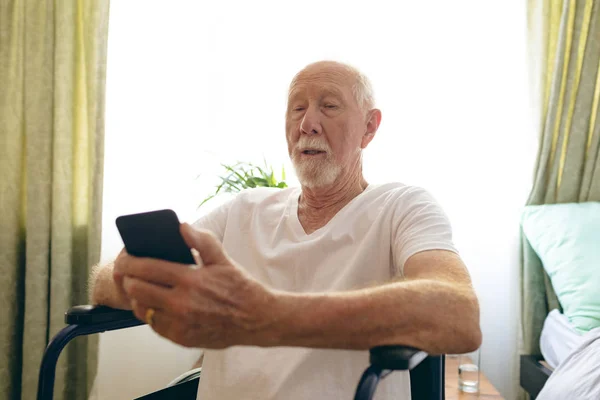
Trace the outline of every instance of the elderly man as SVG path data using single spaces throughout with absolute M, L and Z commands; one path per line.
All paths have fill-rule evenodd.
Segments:
M 295 76 L 290 86 L 286 115 L 286 136 L 289 153 L 301 184 L 301 188 L 248 190 L 191 225 L 182 224 L 181 232 L 189 247 L 197 250 L 205 266 L 201 268 L 185 268 L 166 261 L 133 257 L 122 252 L 113 264 L 98 269 L 94 275 L 93 301 L 115 307 L 132 308 L 138 318 L 148 320 L 157 333 L 181 345 L 206 349 L 199 390 L 199 399 L 350 399 L 362 372 L 368 365 L 368 349 L 377 345 L 400 344 L 421 348 L 431 353 L 461 353 L 477 349 L 481 342 L 478 302 L 468 273 L 453 244 L 450 224 L 442 209 L 425 190 L 398 183 L 370 185 L 362 175 L 361 153 L 375 137 L 383 114 L 374 107 L 372 92 L 367 78 L 352 67 L 334 62 L 320 62 L 309 65 Z M 409 375 L 397 372 L 378 385 L 378 399 L 410 399 Z

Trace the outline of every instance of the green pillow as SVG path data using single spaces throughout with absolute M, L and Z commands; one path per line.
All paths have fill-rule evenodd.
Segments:
M 579 332 L 583 333 L 600 326 L 600 202 L 585 202 L 583 203 L 573 203 L 530 206 L 525 207 L 521 223 L 525 236 L 541 260 L 563 309 L 564 314 Z

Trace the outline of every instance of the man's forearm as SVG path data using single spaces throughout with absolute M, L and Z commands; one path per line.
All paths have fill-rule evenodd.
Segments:
M 115 308 L 124 309 L 131 309 L 130 303 L 124 292 L 120 292 L 113 278 L 113 269 L 114 263 L 110 263 L 105 265 L 98 265 L 94 267 L 90 280 L 90 300 L 93 305 L 104 305 Z
M 394 344 L 416 347 L 434 354 L 467 352 L 476 349 L 481 344 L 481 334 L 479 328 L 479 307 L 473 291 L 469 288 L 458 287 L 450 283 L 430 280 L 415 280 L 392 283 L 374 288 L 341 293 L 307 294 L 280 293 L 280 303 L 284 315 L 275 326 L 277 345 L 323 348 L 366 349 L 379 345 Z

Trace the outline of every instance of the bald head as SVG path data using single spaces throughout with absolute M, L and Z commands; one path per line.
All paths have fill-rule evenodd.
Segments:
M 311 80 L 324 79 L 337 80 L 341 83 L 348 85 L 351 89 L 358 106 L 365 113 L 374 107 L 374 98 L 372 86 L 368 78 L 357 69 L 347 64 L 334 61 L 320 61 L 308 65 L 294 76 L 289 87 L 289 93 L 290 95 L 299 80 Z

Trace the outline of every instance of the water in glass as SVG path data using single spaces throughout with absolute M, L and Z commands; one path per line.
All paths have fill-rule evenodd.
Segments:
M 477 365 L 470 363 L 461 363 L 459 366 L 459 389 L 465 392 L 472 393 L 478 392 L 479 388 L 479 369 Z

